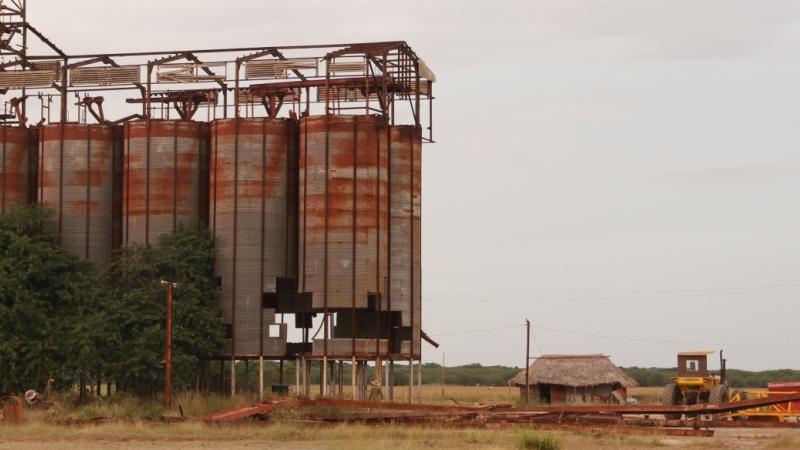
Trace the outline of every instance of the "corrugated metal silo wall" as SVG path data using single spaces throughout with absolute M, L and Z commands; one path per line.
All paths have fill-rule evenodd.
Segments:
M 109 262 L 111 256 L 113 191 L 113 128 L 105 125 L 67 124 L 42 126 L 40 140 L 39 167 L 39 202 L 55 210 L 53 226 L 60 235 L 61 247 L 91 262 L 99 269 Z
M 134 244 L 155 245 L 161 235 L 174 232 L 178 224 L 199 222 L 204 211 L 203 203 L 207 201 L 207 192 L 203 195 L 203 157 L 207 158 L 204 134 L 204 124 L 190 121 L 146 120 L 126 123 L 124 133 L 122 213 L 122 245 Z
M 368 293 L 383 294 L 388 270 L 387 246 L 388 236 L 388 167 L 387 130 L 384 119 L 370 116 L 332 116 L 303 117 L 300 124 L 299 197 L 299 291 L 313 293 L 313 307 L 335 309 L 368 308 Z
M 233 324 L 234 351 L 237 356 L 253 356 L 263 354 L 267 356 L 283 356 L 286 350 L 286 328 L 281 326 L 280 336 L 269 336 L 269 325 L 275 324 L 275 310 L 261 308 L 262 292 L 277 292 L 277 278 L 295 278 L 297 269 L 297 123 L 286 119 L 246 118 L 217 120 L 211 124 L 211 158 L 210 225 L 217 239 L 215 271 L 223 282 L 219 299 L 224 322 Z
M 0 213 L 4 213 L 12 208 L 29 203 L 29 180 L 30 158 L 28 147 L 28 129 L 21 127 L 0 127 L 0 182 Z
M 413 338 L 413 356 L 420 356 L 421 290 L 421 154 L 422 143 L 420 128 L 413 126 L 390 126 L 390 177 L 391 181 L 390 208 L 390 294 L 391 310 L 401 312 L 401 326 L 412 328 Z M 408 341 L 401 343 L 401 353 L 409 354 L 412 350 Z

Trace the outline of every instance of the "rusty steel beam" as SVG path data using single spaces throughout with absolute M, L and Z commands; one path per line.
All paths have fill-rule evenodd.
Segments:
M 209 415 L 203 418 L 203 421 L 207 423 L 222 422 L 233 421 L 271 413 L 280 407 L 288 407 L 297 404 L 297 402 L 293 400 L 285 400 L 281 401 L 275 401 L 258 405 L 220 412 Z
M 66 67 L 69 69 L 72 69 L 100 62 L 104 63 L 113 67 L 117 67 L 119 66 L 114 60 L 107 56 L 99 56 L 93 58 L 78 62 L 70 64 Z
M 792 394 L 788 395 L 776 395 L 764 398 L 717 404 L 673 405 L 596 405 L 574 406 L 552 406 L 536 407 L 537 411 L 581 414 L 596 413 L 637 414 L 718 414 L 768 406 L 795 401 L 800 401 L 800 394 Z
M 652 427 L 643 427 L 619 425 L 610 426 L 594 425 L 558 424 L 539 424 L 530 426 L 534 429 L 551 431 L 599 432 L 604 435 L 613 434 L 638 435 L 657 435 L 672 436 L 695 437 L 714 437 L 714 430 L 706 429 L 680 428 Z
M 57 46 L 39 31 L 29 23 L 26 22 L 25 25 L 26 29 L 32 32 L 44 43 L 53 50 L 61 57 L 66 59 L 69 56 L 65 53 Z
M 796 428 L 800 429 L 800 422 L 793 422 L 774 420 L 743 419 L 741 420 L 723 420 L 701 421 L 699 423 L 702 427 L 713 428 Z M 668 420 L 664 427 L 679 427 L 694 426 L 694 421 L 690 420 L 683 420 L 672 424 Z
M 202 65 L 203 63 L 198 57 L 191 53 L 186 53 L 186 59 L 193 62 L 199 66 L 202 66 L 201 69 L 208 75 L 214 78 L 217 78 L 217 76 L 211 69 L 207 67 Z M 228 88 L 226 84 L 223 80 L 216 79 L 216 81 L 220 86 L 224 90 Z
M 322 49 L 338 47 L 345 47 L 387 44 L 408 46 L 405 41 L 388 41 L 386 42 L 364 43 L 348 43 L 326 44 L 265 46 L 251 47 L 226 48 L 206 49 L 158 51 L 122 52 L 94 54 L 85 54 L 69 55 L 71 59 L 89 58 L 101 56 L 120 57 L 150 56 L 191 53 L 195 54 L 212 53 L 230 53 L 253 52 L 275 49 L 280 51 L 293 50 L 305 50 Z M 34 60 L 39 59 L 52 59 L 52 56 L 40 55 L 30 55 L 29 58 Z
M 366 78 L 373 78 L 372 83 L 379 85 L 377 77 L 349 77 L 345 78 L 331 78 L 330 80 L 318 79 L 303 81 L 291 81 L 272 83 L 251 84 L 249 88 L 255 94 L 268 93 L 277 91 L 311 87 L 323 87 L 327 86 L 346 87 L 352 87 L 359 88 L 364 86 Z
M 324 58 L 328 60 L 347 55 L 358 55 L 363 54 L 368 56 L 379 55 L 392 50 L 402 49 L 406 42 L 391 42 L 389 43 L 377 43 L 355 44 L 349 46 L 345 48 L 327 53 Z
M 300 400 L 299 406 L 322 406 L 342 408 L 357 409 L 361 408 L 366 409 L 392 410 L 421 411 L 458 412 L 470 412 L 505 411 L 510 409 L 510 405 L 499 405 L 495 406 L 489 405 L 478 407 L 449 406 L 443 405 L 415 404 L 384 402 L 370 402 L 347 400 L 318 399 L 316 400 Z

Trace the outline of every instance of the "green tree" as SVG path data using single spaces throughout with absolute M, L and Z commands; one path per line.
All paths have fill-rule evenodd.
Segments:
M 82 313 L 93 284 L 88 265 L 60 248 L 58 237 L 47 230 L 51 211 L 38 207 L 26 207 L 12 210 L 0 217 L 0 392 L 17 392 L 31 388 L 42 389 L 51 375 L 63 385 L 73 382 L 75 366 L 86 363 L 85 359 L 77 360 L 75 355 L 81 352 L 72 336 L 83 327 Z
M 110 319 L 118 331 L 117 346 L 110 352 L 114 354 L 112 369 L 116 381 L 122 389 L 140 395 L 152 395 L 163 388 L 163 367 L 166 311 L 165 303 L 166 291 L 160 280 L 166 280 L 178 283 L 174 293 L 173 351 L 174 371 L 174 388 L 180 390 L 193 386 L 209 359 L 220 354 L 223 336 L 223 331 L 215 298 L 217 289 L 213 275 L 214 253 L 214 240 L 208 230 L 197 226 L 179 226 L 175 234 L 162 236 L 157 247 L 130 246 L 123 249 L 120 258 L 110 269 L 108 280 L 112 283 L 109 301 L 112 311 Z

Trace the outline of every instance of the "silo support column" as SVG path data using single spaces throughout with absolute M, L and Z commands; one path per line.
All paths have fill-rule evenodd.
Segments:
M 388 398 L 390 402 L 394 402 L 394 363 L 391 359 L 388 363 L 389 367 L 387 371 L 388 384 Z
M 417 381 L 418 385 L 418 391 L 417 402 L 421 404 L 422 383 L 422 377 L 421 360 L 417 363 L 418 373 Z
M 231 378 L 231 396 L 235 396 L 236 394 L 236 365 L 235 358 L 232 358 L 231 361 L 230 369 L 231 373 L 230 372 Z
M 305 388 L 305 397 L 310 398 L 311 394 L 310 395 L 311 389 L 310 385 L 311 383 L 311 362 L 308 358 L 304 358 L 304 370 L 305 382 L 304 380 Z
M 300 397 L 300 365 L 300 358 L 297 358 L 295 362 L 296 364 L 296 371 L 295 369 L 296 378 L 295 395 L 296 397 Z
M 342 399 L 344 394 L 343 388 L 344 380 L 344 361 L 340 359 L 339 363 L 338 378 L 339 378 L 338 395 L 339 398 Z
M 328 361 L 327 356 L 323 356 L 321 367 L 321 397 L 327 397 L 328 379 Z
M 409 396 L 409 403 L 413 403 L 414 378 L 414 364 L 413 359 L 409 359 L 409 391 L 408 389 Z
M 385 393 L 384 398 L 389 399 L 389 363 L 387 360 L 384 364 L 383 370 L 384 376 L 384 381 Z
M 353 356 L 353 361 L 350 367 L 350 371 L 352 372 L 350 376 L 350 382 L 353 396 L 353 400 L 358 400 L 358 397 L 356 395 L 356 378 L 358 378 L 356 374 L 356 358 L 357 357 Z
M 259 398 L 263 403 L 264 397 L 264 357 L 260 355 L 259 360 Z

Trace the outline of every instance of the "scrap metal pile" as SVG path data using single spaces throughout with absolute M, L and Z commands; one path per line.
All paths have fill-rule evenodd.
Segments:
M 577 429 L 610 428 L 616 432 L 632 434 L 652 434 L 690 436 L 714 436 L 711 427 L 726 426 L 721 422 L 706 419 L 721 414 L 764 407 L 800 400 L 800 394 L 791 394 L 716 404 L 678 405 L 591 405 L 569 406 L 539 406 L 528 408 L 517 408 L 510 405 L 488 405 L 473 407 L 396 403 L 365 402 L 327 399 L 290 399 L 273 401 L 252 406 L 213 414 L 203 418 L 207 424 L 219 424 L 251 419 L 269 421 L 276 412 L 288 409 L 299 411 L 304 423 L 315 423 L 321 425 L 340 423 L 426 425 L 461 427 L 494 428 L 525 426 L 543 429 Z M 687 421 L 674 420 L 670 421 L 660 418 L 666 414 L 686 415 Z M 736 421 L 736 426 L 750 426 L 748 421 Z M 783 426 L 795 426 L 799 424 L 784 423 Z

